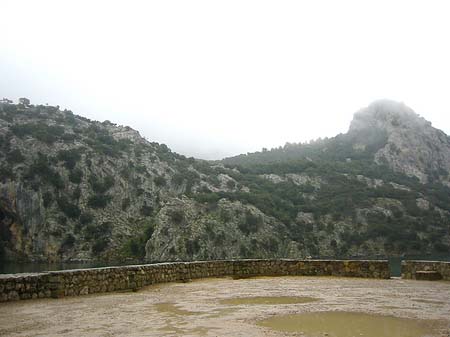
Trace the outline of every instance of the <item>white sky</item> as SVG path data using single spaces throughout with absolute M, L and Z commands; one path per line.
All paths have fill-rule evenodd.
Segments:
M 376 99 L 387 98 L 402 101 L 446 133 L 450 133 L 450 1 L 381 1 L 347 0 L 283 1 L 208 0 L 202 1 L 94 1 L 0 0 L 0 96 L 9 98 L 28 97 L 35 104 L 59 105 L 91 119 L 108 120 L 133 127 L 149 140 L 165 143 L 177 152 L 202 158 L 212 159 L 279 146 L 287 142 L 299 142 L 346 132 L 354 112 Z

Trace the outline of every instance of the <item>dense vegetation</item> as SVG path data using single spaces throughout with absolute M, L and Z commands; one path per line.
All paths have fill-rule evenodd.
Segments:
M 54 107 L 4 104 L 0 108 L 0 250 L 0 257 L 13 253 L 20 257 L 42 258 L 46 254 L 55 259 L 86 258 L 128 258 L 143 259 L 151 249 L 157 249 L 165 259 L 182 259 L 241 257 L 294 256 L 347 256 L 375 254 L 432 253 L 450 254 L 450 189 L 437 179 L 449 172 L 430 172 L 430 182 L 422 183 L 416 178 L 393 171 L 387 164 L 374 162 L 375 153 L 386 146 L 388 135 L 383 129 L 370 128 L 304 144 L 287 144 L 283 147 L 230 158 L 217 162 L 198 160 L 173 153 L 166 145 L 145 141 L 134 130 L 108 122 L 95 122 Z M 223 199 L 230 203 L 223 207 Z

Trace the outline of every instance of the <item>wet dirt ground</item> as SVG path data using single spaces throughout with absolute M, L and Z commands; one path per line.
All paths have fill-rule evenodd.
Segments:
M 27 300 L 0 304 L 0 336 L 190 336 L 309 336 L 298 332 L 283 332 L 263 325 L 268 319 L 284 315 L 318 312 L 339 312 L 362 313 L 410 319 L 428 324 L 430 331 L 423 336 L 450 336 L 450 282 L 432 282 L 394 279 L 390 280 L 320 277 L 262 277 L 233 280 L 228 278 L 196 280 L 190 283 L 172 283 L 150 286 L 137 292 L 109 293 L 59 299 Z

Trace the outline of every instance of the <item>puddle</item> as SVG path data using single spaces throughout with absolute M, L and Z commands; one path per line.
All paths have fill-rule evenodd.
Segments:
M 227 315 L 235 312 L 239 310 L 236 308 L 231 307 L 231 308 L 220 309 L 216 309 L 210 312 L 210 314 L 206 317 L 211 318 L 218 318 L 223 317 Z
M 167 313 L 172 315 L 183 316 L 188 316 L 192 315 L 201 314 L 200 312 L 189 311 L 187 310 L 181 309 L 176 306 L 172 303 L 158 303 L 154 305 L 156 310 L 161 313 Z
M 389 316 L 373 315 L 362 313 L 338 312 L 318 312 L 314 313 L 309 313 L 275 316 L 259 322 L 258 325 L 280 331 L 301 333 L 309 337 L 352 337 L 356 336 L 373 337 L 422 337 L 429 336 L 432 331 L 432 327 L 430 322 L 411 319 L 399 318 Z
M 445 305 L 445 302 L 435 300 L 419 299 L 414 299 L 412 300 L 416 302 L 423 303 L 432 304 Z
M 221 300 L 220 303 L 230 305 L 273 305 L 292 304 L 309 303 L 318 301 L 318 298 L 306 297 L 279 296 L 269 297 L 264 297 L 261 296 L 257 297 L 244 297 Z
M 164 332 L 165 335 L 170 335 L 174 334 L 178 336 L 194 335 L 195 336 L 207 336 L 208 333 L 211 329 L 204 327 L 198 327 L 190 329 L 185 329 L 169 324 L 168 323 L 165 327 L 158 329 L 159 331 Z

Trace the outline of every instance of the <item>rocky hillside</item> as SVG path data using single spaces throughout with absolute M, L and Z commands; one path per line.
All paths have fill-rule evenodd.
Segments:
M 369 128 L 386 133 L 386 144 L 375 153 L 374 159 L 376 163 L 388 165 L 393 170 L 413 177 L 417 177 L 421 183 L 428 183 L 436 181 L 450 186 L 449 178 L 450 166 L 450 138 L 443 132 L 432 127 L 431 123 L 420 117 L 405 105 L 390 101 L 375 102 L 367 108 L 356 113 L 350 127 L 349 133 L 365 134 Z M 359 143 L 353 146 L 358 147 Z
M 226 159 L 220 162 L 201 161 L 174 153 L 165 145 L 147 141 L 135 130 L 108 122 L 95 122 L 51 106 L 32 106 L 25 100 L 20 104 L 0 103 L 0 258 L 10 260 L 117 260 L 127 258 L 145 259 L 153 261 L 255 257 L 360 256 L 408 253 L 450 253 L 449 217 L 450 213 L 450 191 L 449 187 L 450 153 L 449 138 L 402 104 L 391 102 L 377 102 L 356 113 L 348 133 L 308 144 L 288 144 L 282 148 Z

